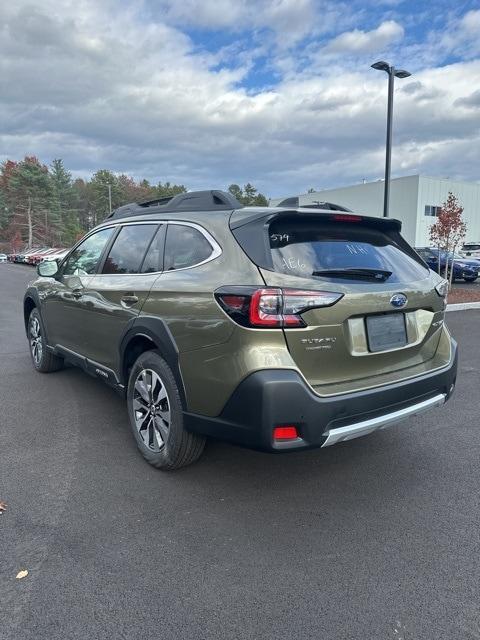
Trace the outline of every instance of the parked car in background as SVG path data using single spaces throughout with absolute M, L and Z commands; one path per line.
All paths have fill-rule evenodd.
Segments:
M 0 263 L 8 262 L 7 261 L 7 255 L 2 253 L 0 253 Z
M 31 252 L 40 250 L 40 248 L 35 248 L 37 249 L 24 249 L 20 251 L 13 254 L 12 257 L 12 261 L 16 263 L 23 263 L 25 258 L 28 257 L 28 256 Z
M 464 243 L 461 250 L 461 255 L 465 257 L 480 258 L 480 243 L 471 242 L 473 243 Z
M 466 257 L 459 252 L 448 252 L 448 258 L 449 262 L 453 259 L 455 262 L 459 262 L 477 267 L 480 269 L 480 257 Z M 447 252 L 443 252 L 445 256 Z
M 243 207 L 231 194 L 219 191 L 182 193 L 168 200 L 122 206 L 75 245 L 61 264 L 46 259 L 37 266 L 39 278 L 28 286 L 24 299 L 24 320 L 33 367 L 44 374 L 61 369 L 65 361 L 72 362 L 125 394 L 132 432 L 142 456 L 155 467 L 168 470 L 182 467 L 201 456 L 206 435 L 274 453 L 327 446 L 367 434 L 447 402 L 454 389 L 457 366 L 456 344 L 444 323 L 448 283 L 428 268 L 401 235 L 401 222 L 390 218 L 370 217 L 332 210 L 279 207 Z
M 52 248 L 38 256 L 35 257 L 34 265 L 35 264 L 36 265 L 43 261 L 60 253 L 62 253 L 68 251 L 62 248 L 56 247 L 57 248 Z
M 23 263 L 25 256 L 27 256 L 29 252 L 27 249 L 15 254 L 14 261 L 16 263 Z
M 25 260 L 27 264 L 33 265 L 35 266 L 41 261 L 42 257 L 55 250 L 51 248 L 45 248 L 29 253 Z
M 6 259 L 11 262 L 28 264 L 35 266 L 45 259 L 61 259 L 68 253 L 68 249 L 57 247 L 44 247 L 40 248 L 35 248 L 9 254 Z
M 22 261 L 23 260 L 23 256 L 25 252 L 25 250 L 19 252 L 15 252 L 12 256 L 12 262 L 18 263 Z
M 40 257 L 37 263 L 44 262 L 50 260 L 57 260 L 59 261 L 66 256 L 70 249 L 63 249 L 55 248 L 57 249 L 52 249 Z
M 448 252 L 428 247 L 420 247 L 415 249 L 432 270 L 443 275 L 447 267 L 447 260 L 449 270 L 453 261 L 453 272 L 452 279 L 455 280 L 463 279 L 467 282 L 475 282 L 479 276 L 480 266 L 479 261 L 466 259 L 460 256 L 457 258 L 452 252 Z
M 18 255 L 17 254 L 16 262 L 27 264 L 28 264 L 28 260 L 30 256 L 39 252 L 40 251 L 44 251 L 48 248 L 44 247 L 42 248 L 38 248 L 30 249 Z
M 55 260 L 59 262 L 68 254 L 69 250 L 70 249 L 57 249 L 49 253 L 41 258 L 40 262 L 49 261 L 51 261 Z

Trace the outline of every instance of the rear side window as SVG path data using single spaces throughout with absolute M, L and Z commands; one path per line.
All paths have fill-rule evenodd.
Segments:
M 154 224 L 150 225 L 129 225 L 122 227 L 111 248 L 102 270 L 102 274 L 135 274 L 139 273 L 143 258 L 158 225 Z
M 164 270 L 167 271 L 191 267 L 200 264 L 209 258 L 214 251 L 212 245 L 200 231 L 193 227 L 177 224 L 168 224 L 165 248 Z
M 407 253 L 389 236 L 377 229 L 364 226 L 359 223 L 282 220 L 271 224 L 269 228 L 269 240 L 274 269 L 278 272 L 296 276 L 318 278 L 334 278 L 339 276 L 317 273 L 325 271 L 352 269 L 391 272 L 387 279 L 388 282 L 407 282 L 425 278 L 429 271 Z M 359 279 L 352 276 L 352 280 Z

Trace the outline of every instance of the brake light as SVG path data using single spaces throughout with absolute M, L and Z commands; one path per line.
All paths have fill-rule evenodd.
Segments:
M 331 220 L 342 222 L 360 222 L 364 219 L 361 216 L 348 214 L 335 214 L 331 216 Z
M 243 326 L 259 328 L 301 328 L 307 326 L 301 314 L 311 309 L 331 306 L 344 296 L 340 293 L 291 289 L 238 287 L 223 287 L 215 292 L 215 298 L 222 308 L 234 321 Z

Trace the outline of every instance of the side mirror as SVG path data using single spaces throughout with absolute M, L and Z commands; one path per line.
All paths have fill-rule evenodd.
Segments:
M 54 277 L 58 272 L 58 264 L 56 260 L 48 260 L 39 263 L 37 267 L 37 271 L 40 276 L 45 277 Z

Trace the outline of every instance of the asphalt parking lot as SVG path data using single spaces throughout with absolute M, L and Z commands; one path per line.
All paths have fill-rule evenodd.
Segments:
M 102 383 L 73 368 L 49 375 L 37 374 L 31 366 L 22 322 L 21 301 L 25 284 L 35 273 L 26 266 L 1 264 L 0 272 L 0 497 L 9 507 L 0 518 L 0 636 L 1 640 L 178 639 L 452 640 L 480 639 L 480 409 L 478 400 L 480 379 L 480 311 L 448 313 L 448 323 L 461 348 L 457 391 L 449 404 L 399 427 L 323 450 L 273 456 L 211 442 L 200 462 L 179 472 L 164 474 L 150 467 L 136 451 L 122 399 Z M 22 568 L 30 572 L 25 579 L 14 578 Z

